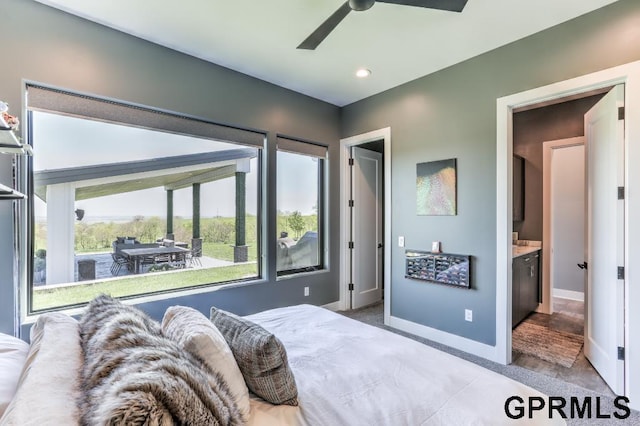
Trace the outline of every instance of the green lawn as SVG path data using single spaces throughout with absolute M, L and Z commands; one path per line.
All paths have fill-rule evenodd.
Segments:
M 205 241 L 202 245 L 203 255 L 205 256 L 228 261 L 234 261 L 233 254 L 234 250 L 233 245 L 224 243 L 214 243 Z M 257 257 L 257 245 L 255 241 L 246 243 L 249 245 L 248 252 L 248 261 L 256 261 Z
M 119 279 L 74 286 L 51 289 L 42 289 L 34 288 L 33 297 L 33 310 L 39 310 L 80 303 L 88 302 L 98 295 L 104 293 L 115 297 L 128 296 L 182 288 L 211 283 L 220 283 L 258 276 L 258 267 L 256 263 L 206 269 L 184 270 L 179 272 L 150 274 L 142 276 L 132 276 Z

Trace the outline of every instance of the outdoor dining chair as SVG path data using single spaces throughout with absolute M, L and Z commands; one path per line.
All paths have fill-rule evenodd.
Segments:
M 188 267 L 192 267 L 197 264 L 198 266 L 202 267 L 201 259 L 200 259 L 202 255 L 202 250 L 200 249 L 191 249 L 186 255 L 186 260 Z
M 112 275 L 117 276 L 124 265 L 128 270 L 129 268 L 129 262 L 127 257 L 113 253 L 111 253 L 112 258 L 113 262 L 110 268 Z

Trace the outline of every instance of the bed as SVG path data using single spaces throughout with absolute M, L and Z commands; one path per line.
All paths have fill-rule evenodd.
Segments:
M 188 420 L 181 423 L 197 425 L 229 424 L 257 426 L 385 426 L 448 425 L 565 424 L 561 418 L 549 419 L 547 410 L 537 411 L 534 418 L 510 419 L 505 413 L 505 402 L 511 396 L 546 398 L 542 394 L 522 384 L 476 365 L 394 333 L 359 322 L 322 308 L 304 305 L 275 309 L 241 318 L 212 307 L 211 320 L 192 308 L 177 306 L 167 308 L 161 325 L 137 309 L 105 296 L 100 296 L 89 304 L 80 322 L 62 313 L 43 314 L 31 329 L 31 345 L 13 337 L 0 335 L 0 425 L 32 426 L 43 425 L 112 424 L 115 415 L 134 415 L 139 419 L 164 419 L 153 424 L 175 424 L 177 414 Z M 245 358 L 228 333 L 230 324 L 247 325 L 252 332 L 240 334 L 251 339 L 249 351 L 259 358 Z M 255 337 L 275 344 L 279 352 L 278 358 L 264 357 L 267 346 L 253 345 Z M 263 359 L 276 360 L 279 366 L 263 368 Z M 192 421 L 197 412 L 207 417 L 208 421 Z M 258 387 L 266 376 L 273 376 L 266 387 Z M 257 376 L 247 370 L 259 370 Z M 263 399 L 249 393 L 247 387 Z
M 276 335 L 284 344 L 298 389 L 299 407 L 275 406 L 255 398 L 251 402 L 251 416 L 249 424 L 257 426 L 294 425 L 390 425 L 489 425 L 512 424 L 516 422 L 505 415 L 504 407 L 507 397 L 517 395 L 525 399 L 529 396 L 545 396 L 531 388 L 472 363 L 404 337 L 360 322 L 322 308 L 308 305 L 301 305 L 270 310 L 246 317 Z M 548 412 L 542 410 L 531 420 L 526 418 L 518 420 L 518 424 L 566 424 L 562 419 L 548 419 Z

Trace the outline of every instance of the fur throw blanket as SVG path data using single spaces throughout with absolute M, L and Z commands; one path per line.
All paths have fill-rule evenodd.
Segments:
M 218 374 L 213 372 L 199 359 L 181 348 L 178 344 L 162 335 L 160 326 L 140 310 L 123 304 L 116 300 L 103 295 L 92 301 L 80 322 L 81 343 L 84 354 L 84 363 L 81 379 L 82 398 L 79 403 L 81 414 L 81 424 L 89 426 L 100 425 L 243 425 L 241 416 L 224 380 Z

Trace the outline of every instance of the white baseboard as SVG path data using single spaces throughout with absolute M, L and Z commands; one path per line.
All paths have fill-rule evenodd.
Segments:
M 340 301 L 336 301 L 325 305 L 320 306 L 322 307 L 335 312 L 340 310 L 341 305 Z
M 573 291 L 561 289 L 554 288 L 553 291 L 553 297 L 567 299 L 584 302 L 584 293 L 582 292 Z
M 430 340 L 495 362 L 499 362 L 495 346 L 492 346 L 469 339 L 409 321 L 396 317 L 390 316 L 387 325 L 402 331 L 416 335 Z

